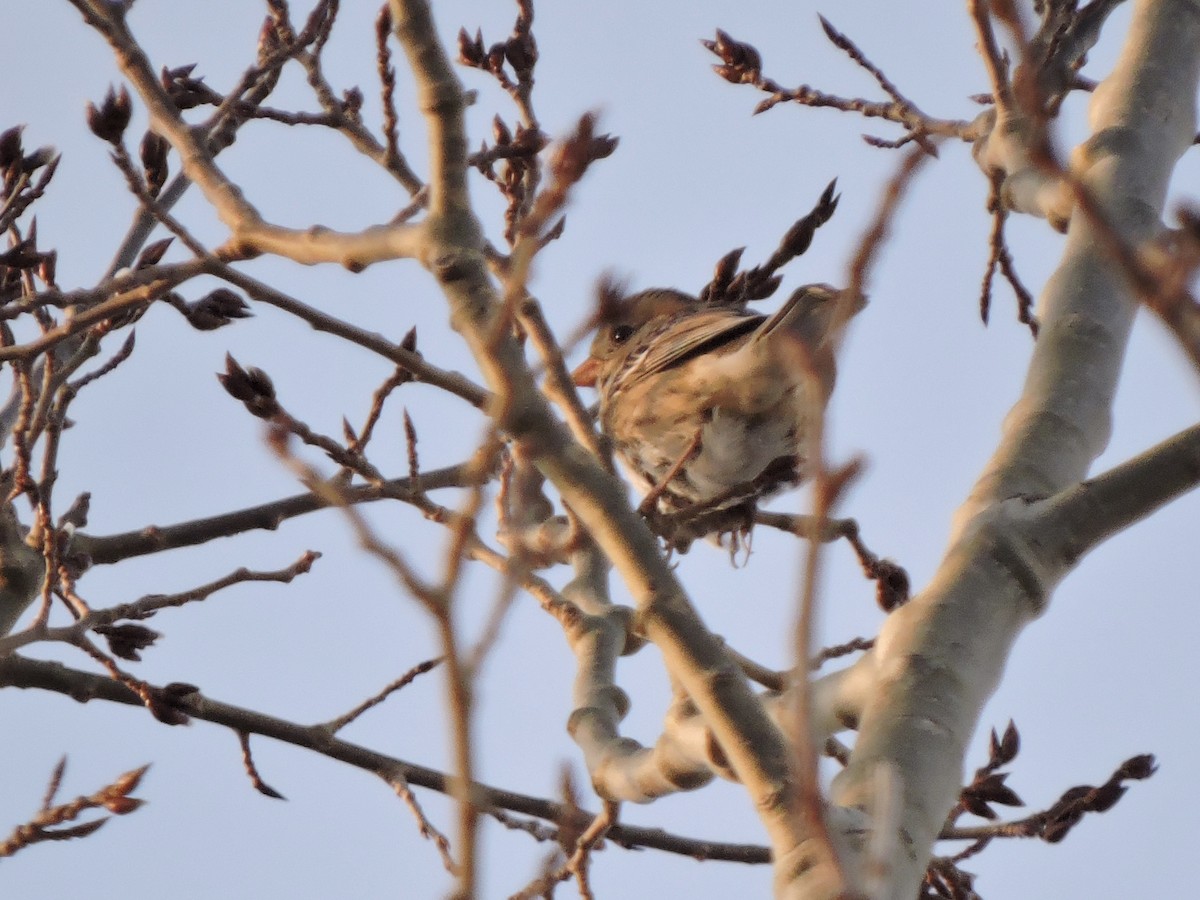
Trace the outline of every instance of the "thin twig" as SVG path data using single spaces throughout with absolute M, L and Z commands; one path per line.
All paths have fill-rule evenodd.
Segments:
M 458 867 L 453 858 L 449 839 L 431 823 L 405 778 L 397 770 L 391 770 L 383 777 L 410 810 L 417 821 L 419 832 L 422 837 L 432 841 L 437 849 L 445 869 L 452 875 L 458 875 Z
M 272 799 L 287 800 L 284 796 L 263 781 L 254 762 L 250 746 L 249 734 L 244 731 L 236 731 L 237 736 L 241 748 L 243 765 L 253 787 L 260 793 Z
M 148 765 L 125 773 L 113 782 L 87 797 L 80 797 L 70 802 L 54 806 L 49 805 L 60 784 L 65 758 L 55 768 L 41 809 L 29 822 L 16 827 L 8 837 L 0 841 L 0 858 L 9 857 L 28 846 L 45 841 L 61 841 L 85 837 L 95 832 L 109 820 L 108 816 L 71 826 L 64 826 L 89 810 L 103 809 L 115 815 L 125 815 L 139 809 L 144 801 L 130 796 L 148 769 Z
M 430 671 L 442 662 L 442 658 L 436 657 L 422 662 L 414 666 L 397 679 L 390 683 L 377 693 L 344 714 L 320 726 L 334 734 L 350 724 L 367 711 L 382 703 L 394 693 L 404 688 L 421 675 Z

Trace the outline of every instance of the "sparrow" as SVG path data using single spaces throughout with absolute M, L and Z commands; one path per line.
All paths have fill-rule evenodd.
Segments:
M 821 283 L 800 288 L 770 317 L 739 306 L 710 306 L 681 291 L 657 287 L 603 303 L 589 357 L 572 372 L 575 385 L 595 388 L 599 396 L 599 423 L 622 462 L 647 493 L 640 508 L 668 545 L 683 552 L 696 537 L 733 535 L 732 549 L 750 530 L 757 501 L 805 479 L 805 442 L 810 423 L 823 412 L 833 386 L 835 371 L 830 337 L 840 290 Z

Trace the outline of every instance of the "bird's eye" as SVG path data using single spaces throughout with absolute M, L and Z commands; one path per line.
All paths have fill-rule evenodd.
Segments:
M 610 336 L 613 343 L 618 345 L 623 343 L 631 337 L 635 330 L 631 325 L 625 324 L 614 325 L 611 331 Z

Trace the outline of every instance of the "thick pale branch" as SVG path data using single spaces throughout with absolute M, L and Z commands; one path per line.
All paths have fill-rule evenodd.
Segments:
M 146 105 L 154 130 L 169 141 L 179 153 L 183 169 L 194 184 L 200 188 L 226 224 L 234 230 L 241 224 L 261 221 L 258 212 L 243 197 L 241 191 L 220 172 L 207 149 L 183 118 L 156 76 L 151 63 L 127 27 L 122 6 L 96 0 L 71 0 L 90 25 L 102 34 L 109 43 L 120 67 Z
M 901 778 L 899 827 L 903 850 L 893 855 L 892 896 L 911 895 L 921 876 L 933 842 L 957 796 L 965 750 L 984 703 L 997 684 L 1018 631 L 1043 608 L 1056 579 L 1024 551 L 1024 498 L 1055 495 L 1078 485 L 1108 440 L 1113 399 L 1136 306 L 1121 267 L 1110 258 L 1092 220 L 1077 209 L 1071 220 L 1063 262 L 1043 293 L 1039 315 L 1042 325 L 1022 395 L 1007 418 L 1001 444 L 956 518 L 948 552 L 928 589 L 888 618 L 874 650 L 880 679 L 863 712 L 856 748 L 845 771 L 834 782 L 835 802 L 860 809 L 873 807 L 877 770 L 887 767 Z M 1163 202 L 1172 169 L 1194 137 L 1197 77 L 1200 73 L 1200 4 L 1193 0 L 1139 0 L 1120 62 L 1092 99 L 1091 120 L 1096 133 L 1076 156 L 1076 174 L 1123 239 L 1134 247 L 1158 233 Z M 1195 476 L 1184 469 L 1172 487 L 1152 489 L 1136 514 L 1143 514 Z M 1140 466 L 1107 483 L 1132 488 L 1132 475 Z
M 562 591 L 573 602 L 570 615 L 558 616 L 578 664 L 573 694 L 575 707 L 568 722 L 569 732 L 582 751 L 593 787 L 606 800 L 644 803 L 683 790 L 697 789 L 711 780 L 716 769 L 712 759 L 710 735 L 686 697 L 678 697 L 667 715 L 662 734 L 652 749 L 620 734 L 619 724 L 629 710 L 629 698 L 615 683 L 617 658 L 628 651 L 632 636 L 630 609 L 612 604 L 607 597 L 607 566 L 601 553 L 592 545 L 576 553 L 572 560 L 578 576 Z
M 1077 214 L 1072 220 L 1063 262 L 1043 293 L 1039 317 L 1043 322 L 1021 398 L 1008 417 L 1003 442 L 956 519 L 960 528 L 984 506 L 1012 496 L 1052 494 L 1080 480 L 1106 444 L 1111 426 L 1111 405 L 1135 309 L 1129 287 L 1087 218 Z M 1122 62 L 1094 94 L 1091 108 L 1095 133 L 1078 154 L 1079 175 L 1127 243 L 1136 246 L 1161 231 L 1160 213 L 1172 169 L 1195 135 L 1195 88 L 1200 61 L 1195 41 L 1200 34 L 1197 4 L 1191 0 L 1141 0 Z
M 446 54 L 438 39 L 429 6 L 425 3 L 391 0 L 390 7 L 394 27 L 417 79 L 418 99 L 426 124 L 430 149 L 429 210 L 433 218 L 461 227 L 474 220 L 469 201 L 467 178 L 468 147 L 464 119 L 465 104 L 463 91 Z M 479 239 L 477 228 L 472 238 Z
M 250 256 L 265 253 L 272 253 L 306 265 L 335 263 L 357 273 L 373 263 L 419 256 L 427 246 L 422 224 L 392 224 L 372 226 L 355 233 L 338 232 L 322 226 L 315 226 L 305 229 L 290 229 L 258 221 L 245 224 L 243 220 L 233 220 L 234 233 L 230 246 L 232 252 L 240 256 Z
M 1088 552 L 1108 538 L 1143 519 L 1165 504 L 1200 485 L 1200 424 L 1178 434 L 1130 460 L 1031 507 L 1030 536 L 1043 554 L 1064 571 L 1072 567 Z
M 234 182 L 227 178 L 217 165 L 202 132 L 187 123 L 156 76 L 151 63 L 128 28 L 121 6 L 92 0 L 71 0 L 89 24 L 106 37 L 122 70 L 144 102 L 154 131 L 166 138 L 177 151 L 184 174 L 201 190 L 231 234 L 230 251 L 239 257 L 271 252 L 304 264 L 334 262 L 356 271 L 378 261 L 419 256 L 427 248 L 422 225 L 402 224 L 377 225 L 356 233 L 342 233 L 318 226 L 301 230 L 285 228 L 266 222 Z
M 646 525 L 629 506 L 624 486 L 573 440 L 540 393 L 508 328 L 489 277 L 480 227 L 469 210 L 465 184 L 465 144 L 462 119 L 462 92 L 432 26 L 428 4 L 419 0 L 392 0 L 393 21 L 417 81 L 430 133 L 431 166 L 429 231 L 445 243 L 429 262 L 452 305 L 452 321 L 467 342 L 496 398 L 492 412 L 497 422 L 552 483 L 622 575 L 636 603 L 648 637 L 662 649 L 667 666 L 701 710 L 763 818 L 779 858 L 789 864 L 803 840 L 790 752 L 778 728 L 768 719 L 742 674 L 725 654 L 721 643 L 704 627 Z

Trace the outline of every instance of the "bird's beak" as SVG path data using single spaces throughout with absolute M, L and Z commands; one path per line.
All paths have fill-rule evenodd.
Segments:
M 599 375 L 600 365 L 600 361 L 594 357 L 589 357 L 572 372 L 572 378 L 575 385 L 581 387 L 595 387 Z

